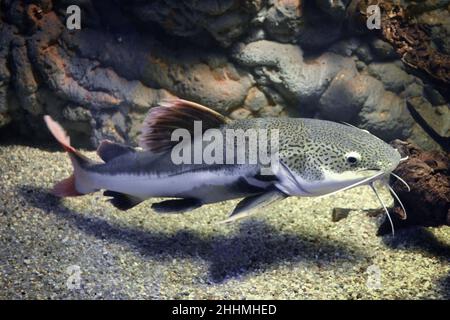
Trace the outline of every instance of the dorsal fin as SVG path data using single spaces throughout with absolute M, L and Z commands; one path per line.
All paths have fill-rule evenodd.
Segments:
M 97 149 L 97 153 L 102 160 L 106 162 L 107 162 L 117 157 L 127 153 L 134 152 L 136 151 L 131 147 L 121 144 L 112 142 L 112 141 L 107 140 L 103 140 Z
M 218 128 L 222 125 L 231 121 L 228 118 L 204 106 L 190 101 L 179 99 L 163 100 L 158 106 L 151 108 L 142 126 L 141 134 L 139 138 L 139 144 L 144 150 L 148 150 L 159 153 L 170 150 L 178 141 L 171 141 L 171 135 L 174 130 L 180 128 L 187 129 L 192 135 L 194 127 L 194 121 L 201 121 L 203 132 L 212 128 Z

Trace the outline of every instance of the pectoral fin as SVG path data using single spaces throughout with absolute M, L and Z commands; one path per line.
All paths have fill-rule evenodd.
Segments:
M 260 209 L 276 201 L 281 200 L 289 196 L 277 189 L 273 189 L 264 193 L 252 196 L 247 197 L 240 201 L 234 209 L 230 215 L 228 219 L 220 222 L 221 223 L 229 223 L 234 221 L 248 216 L 257 212 L 257 209 Z

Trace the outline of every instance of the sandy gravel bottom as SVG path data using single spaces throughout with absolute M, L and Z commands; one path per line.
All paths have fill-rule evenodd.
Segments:
M 159 215 L 150 210 L 150 200 L 126 212 L 121 212 L 110 205 L 100 193 L 74 198 L 60 200 L 48 194 L 48 188 L 71 173 L 70 161 L 63 152 L 51 152 L 23 146 L 0 146 L 0 299 L 74 299 L 120 298 L 159 299 L 172 298 L 191 299 L 407 299 L 450 298 L 450 228 L 416 228 L 400 231 L 394 236 L 376 237 L 376 230 L 384 217 L 371 217 L 363 210 L 379 207 L 375 197 L 366 186 L 325 198 L 290 198 L 276 204 L 248 219 L 229 225 L 218 225 L 237 202 L 233 201 L 206 206 L 183 215 Z M 331 222 L 331 211 L 333 207 L 353 208 L 349 217 L 338 222 Z M 383 191 L 382 196 L 391 204 L 389 193 Z

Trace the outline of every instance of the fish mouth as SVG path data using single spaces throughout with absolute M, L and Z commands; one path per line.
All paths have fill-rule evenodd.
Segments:
M 347 186 L 341 188 L 337 190 L 332 191 L 319 196 L 319 198 L 321 197 L 333 195 L 339 192 L 345 191 L 355 187 L 366 185 L 371 185 L 374 181 L 382 179 L 386 174 L 387 173 L 382 170 L 378 169 L 363 169 L 356 171 L 359 172 L 371 172 L 374 174 L 371 174 L 359 181 L 351 184 Z
M 371 168 L 369 169 L 364 169 L 359 171 L 359 172 L 363 172 L 367 174 L 367 177 L 349 186 L 350 187 L 365 185 L 369 184 L 376 180 L 382 179 L 387 173 L 384 171 L 380 169 L 376 168 Z
M 371 175 L 375 178 L 380 179 L 384 176 L 389 176 L 390 174 L 393 170 L 389 169 L 388 170 L 374 167 L 373 168 L 369 168 L 357 170 L 356 172 L 361 173 L 362 173 L 367 176 L 367 178 L 371 176 Z M 371 182 L 370 180 L 369 183 Z
M 371 171 L 383 171 L 379 168 L 368 168 L 364 170 Z
M 367 177 L 363 180 L 365 180 L 371 176 L 376 177 L 380 177 L 384 174 L 386 174 L 386 172 L 385 171 L 380 169 L 381 168 L 364 168 L 366 169 L 362 169 L 355 171 L 358 173 L 362 173 Z
M 374 167 L 372 168 L 366 168 L 357 170 L 357 172 L 371 171 L 378 172 L 384 171 L 380 168 Z

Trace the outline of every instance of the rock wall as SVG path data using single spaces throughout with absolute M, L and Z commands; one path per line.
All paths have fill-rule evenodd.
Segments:
M 359 1 L 341 0 L 186 0 L 125 1 L 89 0 L 56 1 L 46 0 L 0 0 L 0 127 L 18 129 L 21 134 L 38 139 L 47 137 L 47 131 L 43 129 L 42 114 L 49 114 L 60 121 L 73 137 L 75 144 L 94 147 L 104 138 L 130 143 L 134 143 L 142 121 L 148 110 L 162 99 L 175 96 L 205 104 L 233 118 L 280 116 L 314 117 L 348 122 L 370 131 L 386 140 L 410 138 L 424 148 L 439 147 L 416 120 L 417 114 L 443 142 L 450 138 L 449 95 L 445 85 L 437 84 L 425 74 L 403 63 L 396 49 L 383 39 L 377 30 L 370 30 L 361 22 Z M 416 7 L 418 21 L 430 27 L 430 40 L 444 54 L 450 55 L 450 1 L 429 0 Z M 81 30 L 67 30 L 66 25 L 66 8 L 73 3 L 81 8 Z

